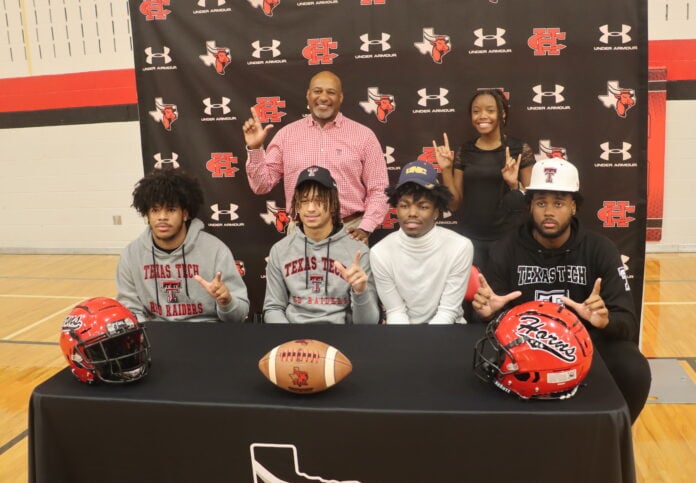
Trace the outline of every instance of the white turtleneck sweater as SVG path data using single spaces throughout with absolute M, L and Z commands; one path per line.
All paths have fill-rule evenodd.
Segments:
M 465 323 L 462 305 L 468 283 L 473 256 L 473 245 L 469 239 L 451 230 L 437 226 L 419 238 L 407 236 L 401 229 L 389 235 L 375 245 L 370 251 L 370 263 L 375 280 L 378 295 L 386 310 L 387 324 L 442 324 Z

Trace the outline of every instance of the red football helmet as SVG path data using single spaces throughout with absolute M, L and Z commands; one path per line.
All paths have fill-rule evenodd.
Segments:
M 476 342 L 474 354 L 474 370 L 480 378 L 493 384 L 504 391 L 513 393 L 522 398 L 561 399 L 572 397 L 590 369 L 593 353 L 593 344 L 585 327 L 573 312 L 563 306 L 551 302 L 531 301 L 512 308 L 488 324 L 485 337 Z
M 139 380 L 147 374 L 150 366 L 149 341 L 144 328 L 130 311 L 114 299 L 97 297 L 86 300 L 75 306 L 63 321 L 60 338 L 61 348 L 74 376 L 82 382 L 89 383 L 100 381 L 111 383 L 123 383 Z

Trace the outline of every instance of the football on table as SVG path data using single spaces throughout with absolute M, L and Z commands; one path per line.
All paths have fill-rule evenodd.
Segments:
M 259 369 L 272 383 L 281 388 L 293 393 L 305 394 L 321 392 L 336 384 L 346 377 L 352 370 L 352 365 L 349 359 L 336 348 L 321 341 L 309 339 L 299 339 L 286 342 L 277 346 L 261 358 L 259 362 Z

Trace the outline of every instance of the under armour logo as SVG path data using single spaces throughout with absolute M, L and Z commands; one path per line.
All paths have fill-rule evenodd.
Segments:
M 152 155 L 156 162 L 153 169 L 163 169 L 165 165 L 175 169 L 179 168 L 181 165 L 177 162 L 178 156 L 177 152 L 172 152 L 171 158 L 163 158 L 160 152 Z
M 239 206 L 230 202 L 228 210 L 223 210 L 219 209 L 219 204 L 216 203 L 210 206 L 210 208 L 213 212 L 211 216 L 211 220 L 212 219 L 219 222 L 221 215 L 225 215 L 229 216 L 230 221 L 234 221 L 240 217 L 236 213 L 239 207 Z
M 173 61 L 169 54 L 171 49 L 164 45 L 161 52 L 153 52 L 152 47 L 147 47 L 144 51 L 146 55 L 146 60 L 145 58 L 146 63 L 152 65 L 153 63 L 153 59 L 162 59 L 164 64 L 168 64 Z
M 562 103 L 565 99 L 561 93 L 565 90 L 564 86 L 555 83 L 554 91 L 543 91 L 542 85 L 540 84 L 532 88 L 535 94 L 533 98 L 533 102 L 540 104 L 543 102 L 543 98 L 548 97 L 553 97 L 556 104 Z
M 311 168 L 307 168 L 307 175 L 310 177 L 314 177 L 319 168 L 315 167 L 309 167 Z
M 449 93 L 448 89 L 443 88 L 439 88 L 439 94 L 427 94 L 427 88 L 421 88 L 417 92 L 420 98 L 417 105 L 423 106 L 427 106 L 429 101 L 438 101 L 440 107 L 447 105 L 450 101 L 445 96 Z
M 506 44 L 506 42 L 503 36 L 506 32 L 506 30 L 502 28 L 496 28 L 496 35 L 490 34 L 485 35 L 482 27 L 473 31 L 474 35 L 478 38 L 473 43 L 478 47 L 483 47 L 485 41 L 490 40 L 496 40 L 496 46 L 499 47 Z
M 632 40 L 630 35 L 628 35 L 632 28 L 628 25 L 624 24 L 621 25 L 621 31 L 609 31 L 609 27 L 606 24 L 599 27 L 599 30 L 602 34 L 599 39 L 600 43 L 609 44 L 609 37 L 621 37 L 621 44 L 626 44 Z
M 386 164 L 392 164 L 395 162 L 395 158 L 393 155 L 396 149 L 390 146 L 385 146 L 385 152 L 383 153 L 385 158 Z
M 365 52 L 369 52 L 372 45 L 381 45 L 382 52 L 386 51 L 391 49 L 391 46 L 388 42 L 391 36 L 390 34 L 382 32 L 381 36 L 381 40 L 377 39 L 370 39 L 368 33 L 364 34 L 359 37 L 362 42 L 360 49 Z
M 255 58 L 261 58 L 262 52 L 270 52 L 273 58 L 275 58 L 281 55 L 281 51 L 277 48 L 281 45 L 281 42 L 277 40 L 273 39 L 270 45 L 264 46 L 257 40 L 251 43 L 251 45 L 254 49 L 251 55 Z
M 204 111 L 209 117 L 212 113 L 212 109 L 221 109 L 223 114 L 227 114 L 231 112 L 231 110 L 228 106 L 231 100 L 230 98 L 224 97 L 221 98 L 222 103 L 212 103 L 211 98 L 209 97 L 202 100 L 202 101 L 205 106 Z
M 604 160 L 609 160 L 611 155 L 621 155 L 623 161 L 631 159 L 630 151 L 632 144 L 625 142 L 622 143 L 622 148 L 610 148 L 610 142 L 605 142 L 599 145 L 602 150 L 602 155 L 601 153 L 600 158 Z
M 205 0 L 199 0 L 197 3 L 198 6 L 203 8 L 206 7 L 207 1 Z M 218 7 L 219 7 L 226 4 L 226 0 L 215 0 L 217 1 L 213 3 L 216 3 Z

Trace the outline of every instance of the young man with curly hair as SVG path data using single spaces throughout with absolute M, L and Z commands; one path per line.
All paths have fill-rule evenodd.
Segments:
M 231 251 L 221 240 L 203 231 L 204 223 L 196 217 L 203 200 L 203 193 L 197 180 L 178 169 L 165 169 L 152 171 L 138 182 L 133 192 L 133 207 L 147 220 L 148 226 L 139 238 L 130 243 L 122 252 L 117 271 L 117 300 L 134 313 L 139 320 L 208 322 L 212 321 L 241 322 L 246 318 L 249 308 L 247 289 L 238 271 Z
M 379 297 L 386 309 L 386 324 L 443 324 L 466 323 L 462 306 L 468 283 L 473 257 L 473 244 L 466 238 L 451 230 L 436 225 L 436 221 L 446 209 L 452 195 L 448 188 L 439 184 L 436 170 L 430 163 L 415 161 L 403 166 L 397 185 L 386 190 L 390 206 L 395 207 L 400 229 L 386 237 L 370 250 L 370 261 Z

